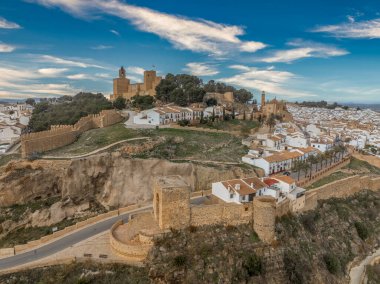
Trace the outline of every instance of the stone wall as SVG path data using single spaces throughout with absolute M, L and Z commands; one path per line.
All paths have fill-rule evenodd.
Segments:
M 239 204 L 229 204 L 223 203 L 225 204 L 201 205 L 193 205 L 190 210 L 191 214 L 190 223 L 193 226 L 197 226 L 217 224 L 233 225 L 237 225 L 251 222 L 253 213 L 252 204 L 243 205 Z
M 70 144 L 74 142 L 80 134 L 91 129 L 105 127 L 120 122 L 123 118 L 114 110 L 102 110 L 99 114 L 82 117 L 75 125 L 52 125 L 50 130 L 27 134 L 21 136 L 21 149 L 22 157 L 24 158 L 34 153 L 38 153 L 62 147 Z

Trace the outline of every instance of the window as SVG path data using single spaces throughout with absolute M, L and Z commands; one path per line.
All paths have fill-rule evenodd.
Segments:
M 230 198 L 231 200 L 234 196 L 233 192 L 231 195 L 230 193 Z

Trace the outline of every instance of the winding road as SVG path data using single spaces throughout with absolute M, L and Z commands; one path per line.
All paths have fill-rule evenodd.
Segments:
M 152 206 L 148 206 L 150 207 L 145 207 L 139 210 L 135 210 L 104 220 L 84 228 L 80 229 L 54 241 L 33 250 L 29 251 L 6 258 L 0 259 L 0 270 L 8 269 L 11 268 L 29 263 L 46 257 L 63 250 L 73 245 L 105 231 L 109 230 L 113 224 L 119 220 L 123 220 L 126 224 L 128 222 L 130 214 L 139 213 L 150 209 L 151 211 Z M 205 197 L 196 197 L 191 200 L 191 204 L 200 204 L 204 201 Z

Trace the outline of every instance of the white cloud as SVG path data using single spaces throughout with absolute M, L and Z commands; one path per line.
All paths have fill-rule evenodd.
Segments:
M 67 78 L 71 80 L 95 80 L 95 78 L 94 77 L 87 74 L 80 73 L 78 74 L 68 75 Z
M 104 45 L 99 45 L 91 47 L 91 49 L 97 50 L 101 50 L 112 49 L 113 47 L 114 46 Z
M 110 32 L 118 36 L 120 36 L 120 33 L 117 31 L 113 29 L 111 29 Z
M 16 48 L 16 47 L 12 45 L 6 44 L 0 42 L 0 53 L 6 53 L 13 52 Z
M 16 23 L 12 22 L 9 21 L 4 18 L 0 17 L 0 29 L 19 29 L 22 27 Z
M 144 75 L 144 73 L 145 69 L 140 67 L 134 66 L 129 66 L 131 67 L 127 67 L 126 70 L 129 73 L 131 73 L 139 75 Z
M 56 77 L 69 70 L 66 68 L 40 68 L 42 69 L 38 69 L 38 73 L 47 77 Z
M 128 20 L 139 30 L 155 34 L 167 40 L 173 44 L 175 48 L 207 53 L 218 56 L 238 50 L 248 52 L 254 52 L 265 47 L 264 43 L 251 41 L 243 41 L 238 37 L 245 34 L 244 30 L 241 26 L 221 24 L 201 19 L 190 19 L 182 16 L 172 15 L 145 8 L 127 4 L 118 0 L 109 1 L 101 0 L 85 1 L 87 0 L 73 0 L 69 1 L 61 0 L 33 0 L 33 1 L 46 6 L 57 6 L 77 16 L 88 16 L 89 13 L 105 13 L 119 17 Z
M 96 73 L 95 76 L 99 78 L 107 79 L 111 78 L 111 75 L 106 73 Z
M 35 96 L 39 97 L 49 95 L 72 95 L 79 91 L 68 84 L 43 83 L 39 81 L 46 78 L 59 77 L 65 70 L 54 68 L 43 68 L 35 70 L 28 68 L 23 68 L 11 66 L 5 66 L 3 64 L 0 68 L 0 74 L 3 74 L 0 78 L 0 97 L 8 98 L 17 97 L 22 97 L 22 98 Z
M 321 26 L 316 28 L 311 31 L 316 32 L 320 32 L 327 33 L 333 36 L 338 38 L 371 39 L 380 38 L 380 18 L 375 19 L 366 21 L 362 21 L 356 22 L 352 16 L 347 23 L 343 23 L 335 25 L 331 25 Z
M 260 69 L 255 67 L 251 67 L 240 65 L 231 65 L 230 68 L 243 71 L 242 72 L 231 77 L 223 78 L 217 80 L 223 82 L 241 87 L 261 91 L 266 91 L 267 93 L 285 97 L 290 98 L 307 97 L 311 97 L 316 95 L 310 93 L 294 89 L 289 88 L 289 86 L 296 77 L 296 75 L 292 73 L 285 71 L 279 71 L 275 70 L 271 67 L 267 69 Z
M 260 61 L 268 63 L 281 62 L 289 63 L 298 59 L 314 57 L 319 58 L 324 58 L 336 56 L 341 56 L 349 54 L 349 52 L 343 49 L 330 45 L 312 42 L 307 42 L 300 40 L 288 42 L 288 46 L 296 47 L 291 49 L 285 50 L 279 50 L 272 53 L 270 57 L 263 58 L 258 61 Z
M 97 68 L 106 69 L 103 67 L 98 65 L 87 63 L 82 61 L 65 59 L 53 56 L 47 55 L 42 55 L 36 58 L 36 61 L 46 63 L 50 63 L 60 65 L 72 66 L 75 67 L 88 68 L 92 67 L 93 68 Z
M 219 74 L 219 71 L 215 68 L 212 66 L 210 66 L 206 63 L 202 63 L 192 62 L 187 64 L 186 63 L 186 68 L 182 69 L 187 72 L 188 72 L 192 75 L 197 76 L 210 76 L 214 75 Z

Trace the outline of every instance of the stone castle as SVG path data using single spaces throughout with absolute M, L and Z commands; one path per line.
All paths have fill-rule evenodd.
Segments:
M 113 250 L 117 253 L 129 259 L 142 261 L 146 258 L 155 241 L 171 230 L 178 230 L 198 226 L 218 224 L 229 225 L 252 224 L 253 228 L 261 240 L 268 244 L 272 244 L 275 239 L 275 226 L 276 218 L 291 213 L 305 212 L 316 208 L 318 201 L 331 198 L 344 198 L 366 189 L 376 191 L 380 190 L 380 177 L 354 176 L 334 182 L 312 190 L 307 191 L 303 197 L 296 201 L 287 199 L 283 202 L 277 203 L 273 197 L 267 196 L 259 196 L 254 198 L 253 202 L 242 204 L 224 203 L 195 205 L 190 203 L 190 188 L 180 176 L 157 177 L 153 190 L 153 212 L 147 212 L 134 215 L 128 223 L 124 224 L 122 220 L 114 224 L 110 231 L 110 243 Z
M 23 158 L 27 157 L 34 153 L 39 153 L 65 146 L 74 142 L 80 134 L 91 129 L 106 127 L 119 122 L 122 120 L 121 115 L 114 110 L 103 110 L 98 114 L 82 117 L 75 125 L 52 125 L 50 130 L 27 134 L 21 136 L 21 153 Z
M 119 77 L 113 80 L 113 95 L 109 98 L 114 101 L 118 97 L 122 97 L 128 100 L 130 100 L 133 96 L 138 95 L 144 95 L 155 96 L 156 94 L 155 88 L 161 81 L 163 77 L 156 76 L 156 71 L 152 70 L 144 71 L 144 82 L 142 83 L 131 84 L 129 79 L 126 76 L 126 72 L 124 68 L 125 67 L 121 67 L 119 71 Z
M 257 116 L 261 115 L 267 118 L 269 118 L 272 114 L 281 117 L 285 121 L 289 121 L 291 120 L 291 116 L 286 107 L 286 102 L 284 101 L 278 101 L 276 98 L 270 101 L 266 101 L 266 95 L 264 91 L 263 90 L 261 97 L 261 107 L 260 111 L 256 113 L 256 117 Z

